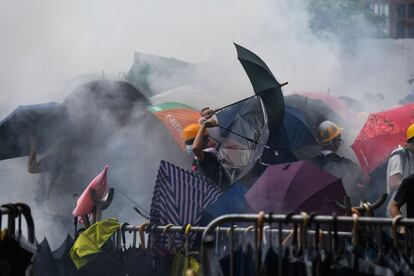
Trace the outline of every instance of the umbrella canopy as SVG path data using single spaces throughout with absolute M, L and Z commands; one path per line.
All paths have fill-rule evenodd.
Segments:
M 162 123 L 168 130 L 181 149 L 186 150 L 182 135 L 183 130 L 187 125 L 197 123 L 200 116 L 199 112 L 189 106 L 180 103 L 174 102 L 165 103 L 151 106 L 149 109 Z
M 341 96 L 337 98 L 347 105 L 348 109 L 353 111 L 356 112 L 360 112 L 364 111 L 364 106 L 362 102 L 351 97 L 347 96 Z
M 367 172 L 371 172 L 387 158 L 393 149 L 394 149 L 399 145 L 405 144 L 406 138 L 406 131 L 409 126 L 414 123 L 414 104 L 410 104 L 380 112 L 371 114 L 370 114 L 366 122 L 351 147 L 355 153 L 363 169 Z
M 243 185 L 241 183 L 237 183 L 224 193 L 214 202 L 207 207 L 205 209 L 202 213 L 202 216 L 200 224 L 202 225 L 206 225 L 212 220 L 219 216 L 227 214 L 234 214 L 253 213 L 253 211 L 247 203 L 244 196 L 248 189 Z
M 322 122 L 326 120 L 331 120 L 342 126 L 344 126 L 346 123 L 343 118 L 325 103 L 322 100 L 310 98 L 302 95 L 296 94 L 292 94 L 285 97 L 285 101 L 286 105 L 297 108 L 303 113 L 308 124 L 311 130 L 316 130 L 317 126 Z
M 207 178 L 187 171 L 170 163 L 165 161 L 161 161 L 154 189 L 151 206 L 150 215 L 150 223 L 157 225 L 165 225 L 171 223 L 175 225 L 185 225 L 190 224 L 194 226 L 199 225 L 202 211 L 219 197 L 222 194 L 218 187 Z M 155 236 L 155 244 L 159 245 L 163 248 L 167 243 L 167 239 L 164 237 Z M 183 236 L 177 234 L 174 243 L 178 246 L 182 244 Z M 192 241 L 195 237 L 194 235 L 190 235 Z
M 218 118 L 219 126 L 221 130 L 217 136 L 211 135 L 219 144 L 217 151 L 217 159 L 225 170 L 232 184 L 248 173 L 254 166 L 256 162 L 261 156 L 269 135 L 269 129 L 275 130 L 279 127 L 283 120 L 284 112 L 284 105 L 281 87 L 265 63 L 255 54 L 245 48 L 235 44 L 239 60 L 246 72 L 249 78 L 256 95 L 220 109 L 216 114 Z
M 161 91 L 165 91 L 174 88 L 187 84 L 193 77 L 197 65 L 180 60 L 164 57 L 135 52 L 132 66 L 128 72 L 124 76 L 126 80 L 139 90 L 146 94 L 148 96 L 153 96 Z M 158 80 L 160 79 L 164 80 L 161 82 Z
M 42 242 L 38 245 L 38 250 L 34 256 L 33 265 L 33 275 L 35 276 L 39 275 L 50 276 L 54 276 L 59 275 L 57 265 L 54 259 L 48 242 L 46 238 L 44 238 Z
M 58 141 L 62 140 L 66 136 L 70 129 L 70 121 L 65 107 L 61 104 L 51 102 L 50 103 L 22 106 L 17 107 L 13 112 L 0 122 L 0 160 L 19 157 L 28 155 L 29 151 L 29 136 L 34 135 L 39 143 L 37 149 L 40 153 Z
M 295 93 L 311 99 L 315 99 L 320 100 L 333 110 L 346 119 L 348 115 L 349 117 L 349 111 L 347 106 L 345 102 L 342 101 L 336 97 L 329 94 L 330 93 L 318 92 L 295 92 Z
M 261 97 L 265 106 L 269 122 L 268 123 L 269 129 L 272 130 L 277 129 L 283 121 L 284 111 L 284 101 L 280 83 L 276 79 L 270 70 L 260 57 L 242 46 L 235 44 L 239 60 L 247 74 L 252 85 L 254 92 Z
M 232 184 L 248 173 L 253 167 L 255 163 L 261 156 L 264 148 L 269 136 L 269 131 L 267 125 L 267 115 L 261 99 L 257 97 L 254 97 L 221 110 L 216 114 L 219 122 L 219 132 L 209 131 L 209 136 L 219 144 L 217 148 L 217 159 L 225 170 Z
M 285 114 L 282 126 L 278 130 L 275 134 L 278 137 L 275 139 L 274 146 L 286 148 L 293 152 L 311 144 L 315 144 L 316 142 L 312 132 L 307 122 L 303 113 L 299 109 L 289 106 L 285 106 Z
M 247 202 L 255 212 L 261 211 L 270 212 L 283 213 L 291 211 L 297 212 L 301 211 L 312 212 L 323 214 L 330 214 L 335 211 L 338 211 L 335 206 L 333 200 L 343 201 L 346 194 L 341 182 L 341 180 L 317 167 L 309 161 L 298 161 L 292 163 L 269 166 L 256 182 L 244 196 Z
M 108 187 L 107 178 L 108 166 L 106 165 L 103 171 L 93 179 L 91 183 L 87 187 L 81 195 L 76 204 L 76 206 L 72 213 L 74 217 L 84 216 L 90 214 L 94 207 L 94 203 L 90 194 L 91 189 L 96 193 L 99 198 L 104 198 L 108 193 Z

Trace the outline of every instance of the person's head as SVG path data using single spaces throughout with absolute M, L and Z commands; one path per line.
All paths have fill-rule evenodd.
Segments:
M 412 153 L 414 153 L 414 123 L 407 128 L 406 137 L 406 146 L 408 150 Z
M 188 152 L 191 154 L 192 152 L 192 145 L 194 141 L 194 140 L 198 133 L 201 127 L 199 124 L 190 124 L 183 129 L 182 136 Z M 207 130 L 205 130 L 204 136 L 205 142 L 205 146 L 207 146 L 208 142 Z
M 326 120 L 319 125 L 317 129 L 316 137 L 318 144 L 319 144 L 324 148 L 322 149 L 331 150 L 335 152 L 339 149 L 341 142 L 341 134 L 343 130 L 343 129 L 339 127 L 334 123 L 330 121 Z

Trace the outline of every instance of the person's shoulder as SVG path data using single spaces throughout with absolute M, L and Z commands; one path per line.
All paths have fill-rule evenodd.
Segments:
M 402 146 L 401 145 L 397 146 L 390 154 L 390 157 L 397 156 L 401 154 L 406 152 L 406 149 Z

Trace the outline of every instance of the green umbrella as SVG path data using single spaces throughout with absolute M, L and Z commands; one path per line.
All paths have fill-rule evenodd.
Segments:
M 275 130 L 280 126 L 283 121 L 284 113 L 284 101 L 281 86 L 285 85 L 278 82 L 270 70 L 260 57 L 247 49 L 235 43 L 236 51 L 237 49 L 238 58 L 251 82 L 255 94 L 260 96 L 264 104 L 269 120 L 269 130 Z

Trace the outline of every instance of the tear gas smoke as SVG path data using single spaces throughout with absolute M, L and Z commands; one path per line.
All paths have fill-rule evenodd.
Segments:
M 411 53 L 414 43 L 410 40 L 371 40 L 355 41 L 351 46 L 333 38 L 322 41 L 312 34 L 308 24 L 308 14 L 305 1 L 258 1 L 236 0 L 224 1 L 131 1 L 42 1 L 3 1 L 0 13 L 0 33 L 2 40 L 0 47 L 0 88 L 2 92 L 0 113 L 3 117 L 20 104 L 32 104 L 53 101 L 62 102 L 81 81 L 76 77 L 84 74 L 116 75 L 129 69 L 135 51 L 180 59 L 203 66 L 196 67 L 190 87 L 196 87 L 192 99 L 197 107 L 206 106 L 219 107 L 252 94 L 250 84 L 236 57 L 232 42 L 236 42 L 254 51 L 266 62 L 280 82 L 289 81 L 289 86 L 284 88 L 284 92 L 322 90 L 337 96 L 347 95 L 364 101 L 367 112 L 395 104 L 410 87 L 406 81 L 414 71 Z M 78 146 L 69 147 L 70 156 L 77 160 L 64 170 L 80 172 L 67 181 L 69 189 L 86 185 L 106 164 L 110 164 L 109 185 L 119 187 L 148 209 L 158 165 L 161 159 L 173 160 L 183 166 L 188 162 L 164 129 L 149 118 L 142 115 L 142 105 L 135 110 L 137 115 L 127 124 L 119 124 L 119 119 L 96 107 L 88 106 L 75 112 L 81 119 L 90 113 L 92 122 L 105 122 L 105 126 L 92 135 L 86 126 L 84 130 L 93 147 Z M 27 175 L 25 158 L 0 162 L 0 170 L 2 174 L 0 202 L 24 201 L 31 204 L 36 221 L 38 239 L 45 235 L 60 242 L 70 229 L 58 226 L 56 217 L 50 215 L 35 203 L 43 185 L 48 185 L 50 176 Z M 105 216 L 117 216 L 122 220 L 133 223 L 141 221 L 132 210 L 132 205 L 118 193 Z M 151 78 L 151 88 L 161 89 L 174 80 L 157 75 Z M 68 196 L 73 197 L 73 191 L 68 191 Z M 93 118 L 93 114 L 100 114 L 98 118 Z M 361 24 L 360 28 L 370 28 Z M 353 141 L 346 140 L 348 145 Z

